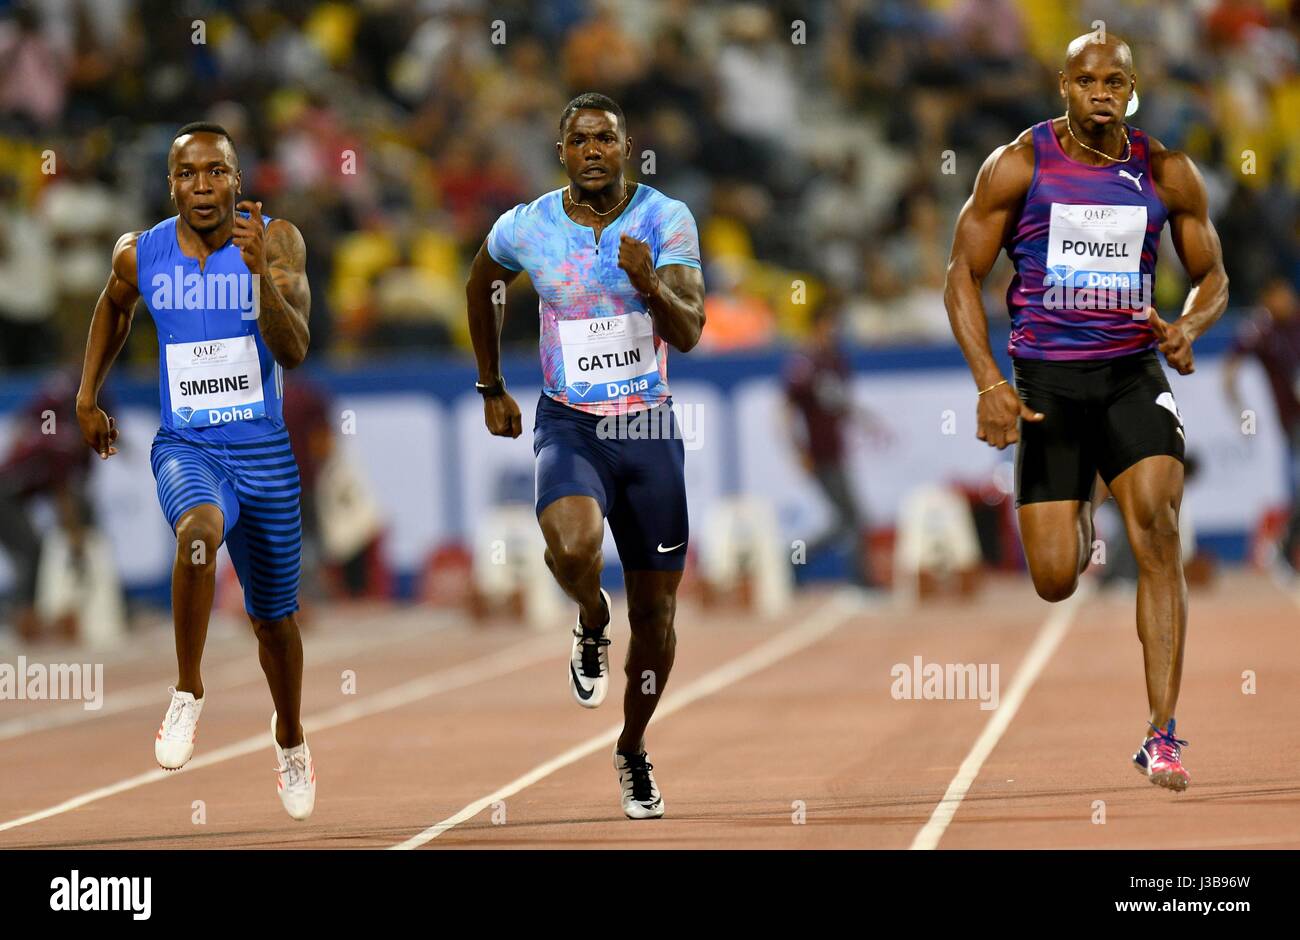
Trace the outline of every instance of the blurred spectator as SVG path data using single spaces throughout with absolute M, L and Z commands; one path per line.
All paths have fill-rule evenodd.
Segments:
M 316 489 L 321 467 L 328 461 L 334 449 L 333 428 L 328 400 L 324 391 L 304 374 L 294 373 L 285 384 L 283 399 L 283 418 L 299 473 L 301 488 L 302 550 L 302 573 L 301 598 L 306 601 L 320 600 L 326 595 L 321 575 L 323 561 Z
M 42 27 L 42 21 L 35 5 L 22 2 L 12 10 L 12 19 L 0 23 L 0 113 L 25 119 L 43 129 L 61 119 L 66 98 L 69 64 L 67 50 L 57 45 Z
M 303 549 L 303 582 L 301 594 L 304 600 L 320 600 L 328 596 L 387 596 L 390 587 L 382 550 L 383 527 L 369 485 L 335 439 L 335 409 L 326 392 L 305 375 L 295 374 L 284 384 L 284 420 L 300 475 Z
M 949 233 L 942 221 L 933 195 L 924 188 L 914 188 L 900 200 L 891 229 L 877 237 L 886 270 L 899 282 L 899 293 L 890 305 L 897 323 L 892 332 L 918 339 L 939 340 L 952 335 L 943 300 Z
M 1206 32 L 1212 48 L 1232 47 L 1241 44 L 1252 28 L 1264 28 L 1268 26 L 1268 15 L 1259 0 L 1220 0 L 1210 11 L 1205 21 Z
M 711 280 L 710 289 L 705 299 L 705 314 L 708 327 L 702 334 L 698 348 L 711 352 L 724 352 L 768 346 L 772 343 L 775 333 L 775 319 L 772 311 L 762 297 L 744 289 L 744 262 L 734 259 L 720 259 L 710 267 Z
M 761 139 L 764 143 L 779 144 L 800 130 L 797 83 L 790 62 L 791 46 L 788 36 L 780 35 L 772 12 L 756 3 L 736 4 L 727 12 L 724 27 L 724 40 L 717 63 L 722 122 L 734 133 Z
M 52 287 L 55 293 L 54 320 L 57 326 L 57 344 L 49 353 L 56 358 L 74 361 L 84 354 L 85 336 L 96 301 L 104 286 L 106 262 L 105 246 L 111 246 L 120 234 L 128 217 L 108 183 L 97 177 L 91 154 L 92 141 L 86 140 L 79 146 L 65 149 L 60 156 L 59 171 L 42 193 L 40 212 L 52 238 L 58 263 L 41 275 L 42 287 Z
M 56 358 L 58 336 L 51 322 L 56 303 L 56 256 L 53 236 L 47 220 L 24 204 L 18 196 L 16 179 L 10 174 L 0 173 L 0 366 L 12 368 L 45 364 Z
M 1300 452 L 1300 301 L 1292 284 L 1283 277 L 1274 277 L 1267 285 L 1260 298 L 1260 308 L 1256 315 L 1242 327 L 1224 365 L 1225 392 L 1235 412 L 1241 413 L 1244 409 L 1238 386 L 1238 374 L 1243 357 L 1251 356 L 1257 359 L 1265 371 L 1285 440 L 1289 443 L 1287 477 L 1290 482 L 1290 510 L 1285 533 L 1279 547 L 1280 559 L 1295 572 L 1300 566 Z
M 63 529 L 76 556 L 92 523 L 92 511 L 86 491 L 86 476 L 92 454 L 83 439 L 73 406 L 80 376 L 66 370 L 54 373 L 39 389 L 34 399 L 14 413 L 10 447 L 0 466 L 0 542 L 15 574 L 12 601 L 17 628 L 24 640 L 35 640 L 49 625 L 41 623 L 36 611 L 36 591 L 42 539 L 33 520 L 32 509 L 36 499 L 51 499 L 59 527 Z M 75 622 L 65 622 L 61 631 L 66 635 L 75 632 Z
M 607 0 L 594 0 L 594 15 L 571 30 L 565 43 L 562 55 L 563 75 L 568 88 L 574 91 L 601 88 L 617 100 L 625 89 L 641 75 L 645 57 L 641 45 L 626 33 L 616 14 L 617 5 Z
M 792 358 L 786 371 L 786 391 L 791 432 L 804 469 L 812 476 L 827 502 L 832 520 L 827 530 L 806 545 L 809 558 L 833 546 L 847 549 L 851 559 L 851 579 L 864 587 L 870 583 L 865 522 L 856 498 L 848 456 L 848 435 L 862 412 L 854 405 L 851 383 L 852 375 L 847 358 L 840 346 L 838 300 L 828 299 L 814 312 L 812 337 L 807 347 Z
M 1137 125 L 1198 161 L 1222 230 L 1234 304 L 1246 304 L 1279 268 L 1300 280 L 1296 193 L 1300 183 L 1300 56 L 1296 23 L 1279 2 L 1077 0 L 1047 7 L 1028 0 L 830 0 L 822 4 L 665 0 L 394 0 L 201 3 L 193 10 L 165 0 L 55 0 L 0 4 L 0 197 L 7 224 L 0 238 L 0 285 L 26 287 L 0 291 L 4 362 L 30 366 L 84 340 L 85 324 L 116 236 L 171 215 L 163 164 L 172 132 L 188 120 L 213 119 L 232 129 L 246 191 L 305 232 L 313 302 L 313 356 L 453 348 L 469 353 L 458 286 L 495 216 L 563 182 L 553 151 L 560 108 L 577 92 L 602 90 L 623 104 L 635 146 L 634 176 L 690 204 L 700 228 L 706 266 L 722 289 L 718 337 L 724 346 L 781 343 L 806 334 L 808 306 L 790 303 L 792 280 L 804 281 L 810 300 L 829 288 L 843 292 L 854 335 L 881 342 L 949 341 L 933 278 L 956 214 L 986 153 L 1059 109 L 1055 78 L 1066 43 L 1099 18 L 1132 41 L 1143 93 Z M 1161 266 L 1160 303 L 1178 304 L 1187 282 L 1176 264 Z M 508 326 L 506 345 L 536 343 L 531 315 Z M 151 364 L 157 348 L 132 336 L 125 360 Z M 530 287 L 522 278 L 511 306 L 536 307 Z M 758 329 L 723 329 L 732 311 Z M 58 159 L 55 173 L 41 172 L 46 152 Z M 795 19 L 804 23 L 803 43 L 792 41 Z M 206 29 L 195 39 L 196 12 Z

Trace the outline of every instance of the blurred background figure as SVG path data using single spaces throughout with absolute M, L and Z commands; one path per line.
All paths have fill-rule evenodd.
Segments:
M 1300 548 L 1300 315 L 1300 303 L 1294 285 L 1284 277 L 1275 277 L 1264 286 L 1256 313 L 1241 326 L 1226 360 L 1223 375 L 1225 392 L 1234 412 L 1246 421 L 1245 411 L 1254 410 L 1242 398 L 1239 386 L 1239 370 L 1246 357 L 1254 358 L 1264 370 L 1286 449 L 1286 475 L 1289 499 L 1285 522 L 1277 548 L 1277 567 L 1280 574 L 1293 580 L 1300 564 L 1297 553 Z
M 0 172 L 0 366 L 10 369 L 37 366 L 50 362 L 57 352 L 58 335 L 53 321 L 56 293 L 55 262 L 56 256 L 53 238 L 44 220 L 20 198 L 19 182 L 12 173 Z
M 326 586 L 322 569 L 324 562 L 321 540 L 317 488 L 321 468 L 334 450 L 333 432 L 328 399 L 316 383 L 302 376 L 299 381 L 287 383 L 282 402 L 285 425 L 299 473 L 301 490 L 302 550 L 300 601 L 304 609 L 300 619 L 304 624 L 310 621 L 309 608 L 326 597 Z
M 8 448 L 0 467 L 0 541 L 14 575 L 10 601 L 15 628 L 24 641 L 53 638 L 109 643 L 125 629 L 120 586 L 108 541 L 95 529 L 93 508 L 87 492 L 87 475 L 92 455 L 82 438 L 72 405 L 80 374 L 67 369 L 53 374 L 41 386 L 35 396 L 13 414 Z
M 803 349 L 792 356 L 786 369 L 785 394 L 789 409 L 787 421 L 801 466 L 814 479 L 832 514 L 828 529 L 807 543 L 806 550 L 810 558 L 833 546 L 847 551 L 850 559 L 850 580 L 861 586 L 871 586 L 872 580 L 865 519 L 858 503 L 848 449 L 848 438 L 857 426 L 870 432 L 876 441 L 884 440 L 884 432 L 875 416 L 854 402 L 851 369 L 841 345 L 839 297 L 828 297 L 813 311 L 811 337 Z
M 335 438 L 334 415 L 338 412 L 324 388 L 302 375 L 296 381 L 286 383 L 283 403 L 285 424 L 300 475 L 303 549 L 301 600 L 304 605 L 333 599 L 387 596 L 390 586 L 382 552 L 383 521 L 371 488 Z M 343 416 L 340 420 L 350 428 L 355 422 L 355 417 Z

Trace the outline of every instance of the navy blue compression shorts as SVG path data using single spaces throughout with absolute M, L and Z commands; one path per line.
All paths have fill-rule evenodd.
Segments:
M 548 505 L 563 496 L 580 495 L 594 497 L 610 526 L 624 570 L 681 571 L 685 566 L 689 528 L 684 469 L 684 444 L 671 411 L 671 398 L 659 406 L 627 415 L 603 418 L 558 402 L 543 393 L 538 404 L 534 429 L 534 449 L 536 456 L 536 511 L 539 517 Z

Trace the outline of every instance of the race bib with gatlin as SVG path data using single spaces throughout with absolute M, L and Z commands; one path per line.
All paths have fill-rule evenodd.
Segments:
M 205 427 L 264 417 L 266 413 L 263 393 L 261 365 L 255 339 L 251 334 L 219 339 L 166 344 L 166 357 L 172 414 L 180 427 Z
M 637 395 L 647 395 L 660 381 L 653 336 L 653 324 L 650 316 L 643 312 L 606 317 L 558 321 L 558 326 L 563 355 L 567 396 L 572 403 L 600 402 Z

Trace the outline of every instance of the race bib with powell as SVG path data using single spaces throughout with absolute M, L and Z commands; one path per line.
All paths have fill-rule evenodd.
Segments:
M 661 382 L 655 353 L 652 318 L 643 312 L 621 315 L 557 321 L 562 346 L 566 389 L 570 403 L 609 401 L 634 395 L 647 396 Z
M 1053 202 L 1051 208 L 1046 267 L 1049 282 L 1077 288 L 1100 288 L 1136 290 L 1140 287 L 1141 254 L 1147 226 L 1147 207 L 1120 205 L 1074 205 Z
M 266 413 L 263 395 L 261 365 L 255 340 L 252 334 L 226 338 L 166 344 L 166 356 L 172 414 L 178 427 L 204 427 L 264 417 Z

